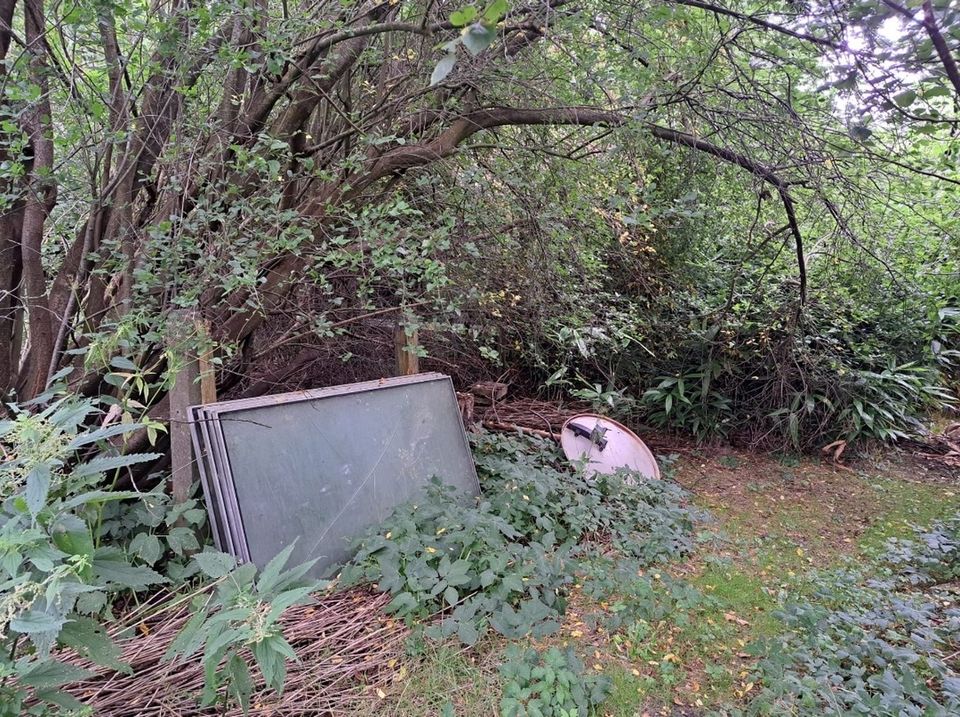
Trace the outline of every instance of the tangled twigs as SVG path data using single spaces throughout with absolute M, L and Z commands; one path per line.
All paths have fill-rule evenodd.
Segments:
M 320 596 L 313 604 L 289 608 L 281 620 L 285 637 L 295 649 L 299 661 L 291 663 L 282 696 L 266 688 L 261 678 L 257 683 L 251 700 L 252 712 L 266 716 L 348 714 L 357 700 L 369 697 L 392 677 L 387 667 L 402 654 L 405 626 L 388 618 L 382 610 L 390 596 L 357 589 Z M 186 660 L 167 661 L 162 658 L 174 638 L 192 615 L 189 600 L 168 600 L 160 607 L 155 600 L 129 614 L 109 632 L 122 649 L 122 660 L 133 668 L 128 675 L 67 654 L 60 657 L 94 672 L 94 676 L 64 688 L 102 717 L 138 716 L 157 717 L 217 714 L 242 715 L 239 707 L 226 711 L 198 706 L 204 678 L 201 654 Z
M 496 403 L 487 410 L 483 417 L 483 424 L 493 430 L 520 430 L 535 435 L 557 439 L 561 428 L 568 418 L 586 410 L 583 406 L 577 405 L 562 406 L 557 404 L 531 399 L 522 399 L 505 403 Z

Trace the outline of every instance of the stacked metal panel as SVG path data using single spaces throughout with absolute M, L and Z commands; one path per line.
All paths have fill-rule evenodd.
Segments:
M 451 380 L 442 374 L 431 373 L 248 399 L 221 402 L 191 407 L 191 429 L 212 531 L 217 548 L 260 566 L 292 542 L 296 541 L 290 564 L 318 558 L 315 574 L 348 558 L 351 540 L 385 519 L 399 504 L 417 498 L 433 476 L 457 489 L 466 501 L 479 494 L 479 486 Z

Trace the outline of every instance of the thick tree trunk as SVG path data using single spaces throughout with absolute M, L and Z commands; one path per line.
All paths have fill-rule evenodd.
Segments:
M 41 90 L 39 96 L 24 113 L 23 126 L 32 155 L 31 168 L 27 178 L 21 238 L 22 286 L 22 301 L 26 308 L 28 325 L 29 352 L 19 376 L 20 394 L 24 396 L 35 396 L 44 389 L 54 345 L 54 327 L 48 304 L 46 280 L 43 263 L 43 245 L 45 221 L 56 200 L 56 187 L 52 178 L 54 148 L 53 144 L 48 75 L 49 69 L 45 52 L 45 20 L 42 0 L 25 0 L 25 35 L 30 54 L 29 67 L 30 80 Z

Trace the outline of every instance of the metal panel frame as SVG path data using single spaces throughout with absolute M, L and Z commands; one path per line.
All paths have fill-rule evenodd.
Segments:
M 387 378 L 371 381 L 243 399 L 238 399 L 191 407 L 190 415 L 195 425 L 191 426 L 195 447 L 202 442 L 207 449 L 206 455 L 210 460 L 211 475 L 205 477 L 205 469 L 200 470 L 205 492 L 209 486 L 215 490 L 213 497 L 223 512 L 224 536 L 229 552 L 248 563 L 251 559 L 234 477 L 223 431 L 223 416 L 241 411 L 259 408 L 311 401 L 334 397 L 437 381 L 444 381 L 449 385 L 451 393 L 455 394 L 452 379 L 444 374 L 432 372 L 408 376 Z M 480 486 L 474 463 L 469 460 L 475 492 L 480 495 Z M 464 450 L 470 455 L 470 447 L 462 423 L 458 422 Z
M 199 434 L 203 428 L 204 419 L 201 415 L 202 411 L 201 407 L 194 406 L 189 408 L 188 415 L 190 419 L 190 430 L 192 442 L 204 497 L 216 500 L 216 494 L 212 489 L 213 475 L 207 471 L 207 462 L 208 458 L 206 445 Z M 215 545 L 218 550 L 225 551 L 227 542 L 219 527 L 218 510 L 207 510 L 207 517 L 209 521 Z

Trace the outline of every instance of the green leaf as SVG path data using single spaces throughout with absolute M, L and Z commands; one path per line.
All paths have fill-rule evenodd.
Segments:
M 18 680 L 20 684 L 40 690 L 58 687 L 58 686 L 82 680 L 92 676 L 93 672 L 72 665 L 54 660 L 47 660 L 35 664 L 19 675 Z
M 166 583 L 170 580 L 148 567 L 130 565 L 119 552 L 106 552 L 112 549 L 100 549 L 92 562 L 94 573 L 99 581 L 105 582 L 120 587 L 134 589 L 140 589 L 152 585 Z
M 234 694 L 245 714 L 250 709 L 250 699 L 254 686 L 248 665 L 238 654 L 234 653 L 227 662 L 224 671 L 224 675 L 229 681 L 229 689 Z
M 169 530 L 166 539 L 171 549 L 176 555 L 181 556 L 188 550 L 198 550 L 200 546 L 194 531 L 189 528 L 178 526 Z
M 312 585 L 308 585 L 282 592 L 270 601 L 271 608 L 267 615 L 267 622 L 271 623 L 278 619 L 286 609 L 295 604 L 310 603 L 309 595 L 315 587 Z
M 129 551 L 136 555 L 151 566 L 158 561 L 162 553 L 162 546 L 160 540 L 155 535 L 144 532 L 136 535 L 129 545 Z
M 296 540 L 272 558 L 264 568 L 256 584 L 256 588 L 259 593 L 264 594 L 271 591 L 276 585 L 281 574 L 282 569 L 286 564 L 296 544 Z
M 194 555 L 193 558 L 197 563 L 203 573 L 213 579 L 218 579 L 226 575 L 236 567 L 237 563 L 235 558 L 231 555 L 216 551 L 211 550 Z
M 457 57 L 455 52 L 449 52 L 438 62 L 431 76 L 430 85 L 433 86 L 443 81 L 453 69 L 456 63 Z
M 462 31 L 462 41 L 467 50 L 474 56 L 478 55 L 492 43 L 496 36 L 496 31 L 494 27 L 490 27 L 481 23 L 474 23 Z
M 101 624 L 87 616 L 73 619 L 65 624 L 58 636 L 58 641 L 64 645 L 73 649 L 79 654 L 88 658 L 97 664 L 132 675 L 131 667 L 121 660 L 121 651 L 109 636 Z
M 39 512 L 45 507 L 50 488 L 51 474 L 49 466 L 42 463 L 29 472 L 26 479 L 25 496 L 27 507 L 32 517 L 36 517 Z
M 132 491 L 115 491 L 95 490 L 80 494 L 71 499 L 64 502 L 60 507 L 66 510 L 92 503 L 98 503 L 138 498 L 142 497 L 140 493 Z
M 464 27 L 474 21 L 478 14 L 476 7 L 472 6 L 467 6 L 450 14 L 450 22 L 456 27 Z
M 479 632 L 472 622 L 468 621 L 462 621 L 458 623 L 457 630 L 458 639 L 467 646 L 473 646 L 479 638 Z
M 78 435 L 68 444 L 67 448 L 73 450 L 118 435 L 130 433 L 144 427 L 145 424 L 139 423 L 119 423 Z
M 72 479 L 96 475 L 140 463 L 156 461 L 163 456 L 157 453 L 138 453 L 129 455 L 95 458 L 74 468 L 71 474 Z
M 894 103 L 901 108 L 909 107 L 917 99 L 917 92 L 914 90 L 907 90 L 897 94 L 893 98 Z
M 487 24 L 494 25 L 502 19 L 506 14 L 509 8 L 507 0 L 494 0 L 486 9 L 484 12 L 483 17 Z
M 37 690 L 36 696 L 38 700 L 57 706 L 61 709 L 60 714 L 82 714 L 86 707 L 82 702 L 68 693 L 55 689 Z
M 71 514 L 62 514 L 51 528 L 50 532 L 53 542 L 60 550 L 69 555 L 84 555 L 91 556 L 96 552 L 91 532 L 86 523 L 76 516 Z
M 65 621 L 64 617 L 39 610 L 32 609 L 10 620 L 9 624 L 10 628 L 19 633 L 24 634 L 33 634 L 59 631 Z
M 206 623 L 207 614 L 205 610 L 201 610 L 192 616 L 171 643 L 164 655 L 164 660 L 170 660 L 179 655 L 188 658 L 198 650 L 205 640 L 206 632 L 202 629 Z

